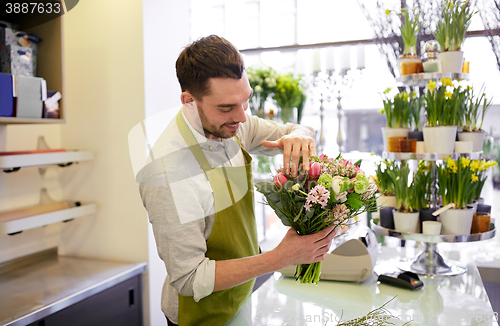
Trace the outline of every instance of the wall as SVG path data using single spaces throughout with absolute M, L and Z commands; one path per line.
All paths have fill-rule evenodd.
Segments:
M 137 185 L 134 179 L 128 152 L 128 132 L 138 122 L 144 119 L 144 85 L 142 11 L 142 2 L 130 0 L 87 0 L 79 2 L 77 6 L 63 17 L 63 30 L 66 122 L 61 128 L 61 145 L 66 148 L 90 149 L 95 152 L 95 160 L 89 164 L 82 164 L 76 169 L 61 174 L 63 192 L 68 198 L 97 202 L 99 211 L 93 216 L 79 219 L 63 226 L 58 254 L 126 262 L 148 262 L 148 225 L 146 213 L 142 207 Z M 148 287 L 144 285 L 145 309 L 145 325 L 149 325 Z M 144 276 L 144 284 L 148 283 L 147 271 Z
M 180 101 L 180 88 L 177 81 L 175 71 L 175 62 L 183 47 L 189 43 L 189 1 L 143 0 L 144 60 L 145 106 L 145 116 L 156 122 L 157 130 L 161 130 L 162 126 L 166 126 L 177 111 Z M 151 226 L 148 222 L 149 256 L 150 318 L 152 326 L 165 325 L 165 318 L 161 310 L 161 290 L 166 274 L 164 265 L 158 256 Z

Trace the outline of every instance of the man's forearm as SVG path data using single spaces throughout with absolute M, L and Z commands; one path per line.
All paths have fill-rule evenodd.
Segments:
M 289 265 L 286 262 L 284 266 L 284 262 L 277 258 L 276 252 L 271 251 L 254 256 L 237 259 L 216 261 L 214 292 L 223 290 L 234 287 L 264 274 L 273 272 Z

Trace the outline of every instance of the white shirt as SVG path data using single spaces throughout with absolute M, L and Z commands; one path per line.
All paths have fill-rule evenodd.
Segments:
M 212 188 L 204 172 L 191 152 L 179 131 L 174 118 L 156 142 L 150 154 L 152 161 L 139 172 L 137 180 L 140 184 L 139 190 L 153 228 L 159 256 L 165 263 L 167 275 L 162 292 L 162 310 L 173 323 L 178 323 L 178 293 L 184 296 L 193 296 L 196 302 L 213 292 L 215 277 L 215 262 L 204 256 L 207 250 L 206 242 L 210 235 L 214 224 L 215 210 Z M 241 124 L 236 135 L 245 149 L 252 154 L 267 155 L 277 155 L 281 150 L 265 148 L 261 143 L 265 140 L 276 140 L 289 133 L 294 129 L 302 127 L 292 124 L 280 125 L 275 122 L 258 118 L 246 111 L 247 121 Z M 183 117 L 213 168 L 223 166 L 241 166 L 245 164 L 244 156 L 237 142 L 232 138 L 219 141 L 208 139 L 202 133 L 201 123 L 195 123 L 194 127 L 185 116 L 190 114 L 188 108 L 183 107 Z

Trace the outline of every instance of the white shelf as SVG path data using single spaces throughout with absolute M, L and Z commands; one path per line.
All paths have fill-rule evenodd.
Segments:
M 76 206 L 61 210 L 51 212 L 18 219 L 5 222 L 0 222 L 0 234 L 14 234 L 26 230 L 47 225 L 72 219 L 96 213 L 97 207 L 95 203 L 88 203 L 80 206 Z
M 17 168 L 42 166 L 58 164 L 65 164 L 71 162 L 76 162 L 92 160 L 95 154 L 91 151 L 85 150 L 76 150 L 74 151 L 40 153 L 13 155 L 0 156 L 0 168 L 5 170 Z
M 405 85 L 412 86 L 425 86 L 431 80 L 439 80 L 444 77 L 445 78 L 469 80 L 469 73 L 458 73 L 444 72 L 442 73 L 421 73 L 408 75 L 404 75 L 397 78 L 396 81 Z
M 453 159 L 457 159 L 460 157 L 469 157 L 469 159 L 481 159 L 482 151 L 478 152 L 464 153 L 416 153 L 394 152 L 387 152 L 383 151 L 382 158 L 386 159 L 395 160 L 423 160 L 430 161 L 445 160 L 449 158 Z

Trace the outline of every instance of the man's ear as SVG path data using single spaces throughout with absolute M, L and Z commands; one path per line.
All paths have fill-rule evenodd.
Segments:
M 181 103 L 184 104 L 192 102 L 194 102 L 194 97 L 188 92 L 186 91 L 181 93 Z

